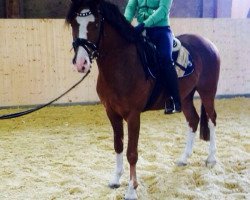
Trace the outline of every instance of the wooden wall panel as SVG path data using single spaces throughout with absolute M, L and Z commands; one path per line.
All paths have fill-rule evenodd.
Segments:
M 193 33 L 201 35 L 209 39 L 216 45 L 219 50 L 221 57 L 221 71 L 220 75 L 219 86 L 217 94 L 222 95 L 231 95 L 246 94 L 250 94 L 250 37 L 249 39 L 250 31 L 250 20 L 246 19 L 180 19 L 172 19 L 172 26 L 173 30 L 176 35 L 184 33 Z
M 59 95 L 71 86 L 82 77 L 82 74 L 77 73 L 71 63 L 73 52 L 70 52 L 72 39 L 70 28 L 65 25 L 64 20 L 60 19 L 1 19 L 0 25 L 0 106 L 27 105 L 44 103 Z M 214 19 L 172 19 L 172 29 L 176 35 L 183 33 L 196 33 L 205 36 L 214 42 L 220 51 L 222 59 L 221 74 L 218 91 L 220 95 L 250 94 L 250 41 L 249 37 L 250 33 L 250 20 Z M 97 67 L 94 63 L 90 76 L 84 82 L 65 97 L 59 101 L 59 103 L 78 102 L 94 102 L 99 100 L 95 91 L 97 72 Z
M 0 106 L 40 104 L 48 101 L 57 96 L 70 87 L 82 77 L 82 74 L 77 73 L 73 68 L 71 62 L 74 52 L 70 52 L 71 46 L 71 36 L 70 29 L 64 24 L 64 20 L 36 20 L 32 19 L 26 20 L 13 20 L 0 20 L 0 35 L 2 39 L 0 41 Z M 95 92 L 96 71 L 96 67 L 93 67 L 92 72 L 85 82 L 78 87 L 68 95 L 59 101 L 59 103 L 76 102 L 82 102 L 99 101 Z

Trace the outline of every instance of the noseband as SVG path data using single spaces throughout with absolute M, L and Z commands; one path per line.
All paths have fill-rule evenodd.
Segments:
M 84 48 L 88 54 L 88 55 L 90 59 L 91 64 L 93 60 L 93 59 L 97 59 L 99 55 L 99 53 L 98 51 L 101 38 L 101 36 L 103 32 L 103 27 L 104 19 L 100 13 L 100 18 L 99 25 L 99 29 L 98 38 L 96 42 L 94 43 L 86 39 L 81 38 L 77 38 L 73 41 L 72 45 L 75 52 L 76 52 L 77 48 L 80 46 Z M 93 14 L 92 13 L 91 11 L 87 11 L 89 12 L 81 13 L 77 13 L 75 14 L 79 17 L 86 17 Z M 99 13 L 101 12 L 97 12 Z

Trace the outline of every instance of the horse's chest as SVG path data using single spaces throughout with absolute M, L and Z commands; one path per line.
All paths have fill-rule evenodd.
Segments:
M 123 95 L 120 94 L 120 93 L 109 88 L 97 87 L 97 92 L 102 104 L 104 105 L 107 110 L 111 109 L 122 116 L 126 115 L 129 109 L 129 104 L 130 104 L 127 97 Z
M 101 101 L 104 105 L 110 106 L 124 104 L 124 100 L 123 99 L 125 98 L 123 98 L 116 93 L 109 91 L 105 90 L 105 91 L 102 90 L 98 92 L 99 97 Z

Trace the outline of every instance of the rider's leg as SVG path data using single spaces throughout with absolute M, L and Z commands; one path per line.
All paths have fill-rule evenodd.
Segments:
M 178 80 L 175 68 L 173 62 L 169 62 L 165 59 L 161 59 L 162 66 L 161 71 L 163 73 L 161 73 L 163 81 L 163 83 L 165 87 L 169 92 L 172 97 L 175 109 L 175 112 L 181 112 L 181 103 L 179 93 Z M 170 111 L 166 110 L 166 114 L 169 114 L 169 112 Z
M 162 83 L 164 84 L 165 88 L 172 97 L 175 107 L 175 111 L 177 112 L 181 112 L 181 103 L 179 93 L 178 80 L 176 71 L 173 63 L 172 56 L 173 40 L 173 36 L 170 27 L 155 27 L 153 28 L 148 28 L 147 30 L 147 34 L 152 41 L 156 46 L 159 54 L 159 58 L 161 71 L 161 75 Z M 164 112 L 167 114 L 171 113 L 168 109 Z

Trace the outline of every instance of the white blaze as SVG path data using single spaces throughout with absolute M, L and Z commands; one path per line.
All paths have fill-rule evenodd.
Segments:
M 91 66 L 90 60 L 88 54 L 85 49 L 81 46 L 79 46 L 76 59 L 76 63 L 75 65 L 77 68 L 78 72 L 87 72 L 90 68 L 90 64 Z M 87 39 L 87 35 L 88 31 L 87 32 L 87 27 L 90 22 L 94 22 L 95 20 L 94 16 L 91 14 L 92 15 L 82 17 L 77 15 L 76 20 L 79 25 L 79 30 L 78 37 L 82 39 Z M 82 13 L 86 13 L 89 12 L 89 9 L 84 9 L 80 12 Z
M 92 14 L 87 16 L 82 17 L 78 16 L 76 18 L 77 23 L 79 24 L 79 32 L 78 37 L 83 39 L 87 39 L 87 27 L 89 23 L 90 22 L 94 22 L 95 20 L 94 16 Z M 90 11 L 89 9 L 84 9 L 80 12 L 82 13 L 86 13 Z

